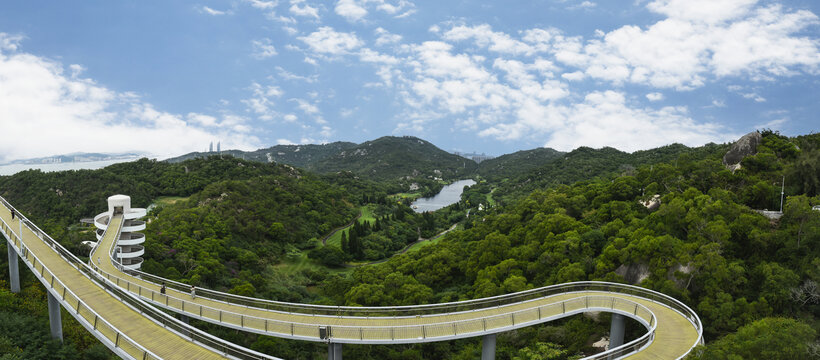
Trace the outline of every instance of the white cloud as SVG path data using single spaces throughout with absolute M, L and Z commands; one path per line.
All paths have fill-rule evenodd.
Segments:
M 716 99 L 712 101 L 712 105 L 710 105 L 717 108 L 721 108 L 726 107 L 725 101 Z
M 398 0 L 394 1 L 386 0 L 338 0 L 334 10 L 339 15 L 351 22 L 361 21 L 369 14 L 368 7 L 374 8 L 396 18 L 403 18 L 415 13 L 415 5 L 411 2 L 407 0 Z
M 240 100 L 248 109 L 250 111 L 256 114 L 259 119 L 264 120 L 271 120 L 278 114 L 273 108 L 275 105 L 274 99 L 282 96 L 284 92 L 279 87 L 271 85 L 264 86 L 255 82 L 248 88 L 253 92 L 251 98 Z
M 5 160 L 46 156 L 75 152 L 121 152 L 138 150 L 152 153 L 160 157 L 172 156 L 200 149 L 215 138 L 223 139 L 224 145 L 234 148 L 251 149 L 258 147 L 259 139 L 248 134 L 248 128 L 243 118 L 229 119 L 227 114 L 219 118 L 201 114 L 192 114 L 187 117 L 158 110 L 131 93 L 120 93 L 102 86 L 89 79 L 72 78 L 64 74 L 66 68 L 56 61 L 17 51 L 20 39 L 1 34 L 0 39 L 0 76 L 3 80 L 0 89 L 0 122 L 4 136 L 0 146 L 0 159 Z M 75 74 L 78 67 L 68 68 Z
M 278 5 L 278 1 L 272 1 L 252 0 L 246 0 L 252 7 L 263 10 L 270 10 L 274 8 Z
M 336 5 L 334 11 L 339 15 L 345 18 L 349 21 L 358 21 L 365 17 L 368 12 L 366 8 L 358 3 L 354 0 L 339 0 Z
M 765 123 L 754 125 L 755 130 L 756 129 L 773 129 L 775 130 L 782 129 L 783 125 L 787 123 L 789 119 L 785 118 L 781 118 L 779 119 L 772 120 L 770 121 Z
M 310 17 L 317 19 L 319 19 L 318 9 L 309 5 L 305 3 L 305 0 L 290 0 L 291 6 L 288 11 L 297 16 Z
M 286 122 L 294 122 L 298 120 L 298 117 L 294 114 L 286 114 L 285 116 L 284 114 L 283 120 Z
M 282 29 L 290 35 L 294 35 L 298 33 L 298 31 L 296 28 L 289 26 L 283 26 Z
M 753 100 L 756 102 L 766 102 L 766 99 L 756 93 L 752 92 L 753 93 L 745 93 L 741 94 L 744 98 Z
M 626 151 L 632 151 L 666 145 L 675 142 L 691 145 L 699 145 L 711 141 L 721 142 L 733 138 L 735 134 L 727 134 L 719 125 L 707 123 L 698 123 L 687 116 L 686 107 L 666 107 L 659 109 L 648 109 L 634 108 L 629 106 L 623 93 L 611 91 L 589 93 L 583 102 L 569 105 L 558 105 L 534 106 L 530 109 L 522 109 L 516 121 L 495 124 L 479 132 L 480 136 L 490 136 L 500 139 L 513 140 L 529 137 L 547 136 L 549 140 L 543 145 L 566 151 L 582 146 L 599 147 L 610 146 Z
M 757 6 L 757 0 L 656 0 L 647 4 L 647 9 L 668 17 L 643 29 L 637 26 L 627 25 L 604 34 L 600 39 L 593 39 L 582 43 L 577 39 L 547 39 L 556 58 L 565 64 L 581 68 L 587 76 L 617 84 L 628 82 L 648 85 L 658 88 L 671 88 L 686 90 L 703 86 L 710 77 L 750 75 L 752 80 L 771 80 L 773 76 L 787 76 L 801 70 L 816 74 L 820 65 L 820 41 L 798 35 L 804 28 L 820 23 L 817 16 L 807 10 L 787 11 L 780 5 Z
M 213 16 L 219 16 L 221 15 L 232 14 L 231 10 L 223 11 L 214 9 L 207 6 L 203 6 L 200 8 L 200 12 L 203 13 Z
M 727 134 L 720 125 L 708 123 L 697 123 L 687 116 L 685 107 L 666 107 L 659 109 L 636 109 L 628 106 L 622 93 L 607 91 L 588 94 L 583 103 L 575 104 L 563 109 L 565 114 L 561 128 L 551 133 L 545 146 L 563 150 L 568 150 L 583 146 L 599 147 L 610 146 L 626 151 L 632 151 L 661 146 L 675 142 L 692 146 L 701 145 L 708 142 L 723 142 L 735 138 L 736 134 Z
M 264 38 L 259 40 L 252 40 L 252 45 L 253 49 L 252 56 L 257 59 L 265 59 L 277 55 L 277 51 L 273 45 L 271 39 Z
M 320 114 L 320 112 L 319 108 L 315 105 L 310 103 L 303 99 L 289 99 L 292 101 L 296 102 L 297 104 L 298 109 L 302 110 L 305 114 L 310 115 L 315 115 Z
M 277 74 L 278 74 L 280 78 L 287 80 L 292 80 L 303 81 L 309 83 L 315 83 L 318 79 L 318 75 L 315 74 L 310 76 L 304 76 L 295 74 L 290 72 L 279 66 L 276 66 Z
M 276 140 L 277 145 L 295 145 L 297 144 L 287 139 L 281 138 Z
M 19 34 L 9 34 L 4 32 L 0 32 L 0 51 L 8 51 L 12 52 L 17 50 L 24 37 Z
M 455 26 L 446 32 L 442 36 L 445 40 L 458 41 L 473 39 L 476 45 L 494 52 L 506 54 L 531 54 L 535 52 L 534 48 L 526 43 L 514 39 L 505 33 L 492 31 L 491 27 L 486 24 L 475 26 L 465 26 L 463 25 Z
M 567 9 L 572 10 L 582 9 L 586 10 L 591 9 L 597 6 L 597 4 L 596 3 L 591 1 L 586 0 L 577 4 L 568 6 Z
M 664 99 L 664 95 L 661 93 L 657 92 L 654 92 L 646 94 L 646 98 L 650 101 L 655 102 L 655 101 L 659 101 Z
M 363 42 L 353 33 L 338 32 L 330 27 L 325 26 L 306 36 L 297 38 L 302 41 L 313 51 L 317 53 L 333 55 L 339 55 L 347 53 L 363 45 Z
M 375 42 L 376 46 L 381 46 L 389 44 L 394 44 L 398 43 L 402 40 L 402 36 L 395 34 L 393 34 L 384 29 L 380 27 L 375 30 L 375 34 L 378 36 Z
M 585 74 L 583 72 L 579 71 L 574 71 L 576 72 L 566 73 L 562 73 L 561 77 L 569 81 L 579 81 L 584 79 L 585 78 Z

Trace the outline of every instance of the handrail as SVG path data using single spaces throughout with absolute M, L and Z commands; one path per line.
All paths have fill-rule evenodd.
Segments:
M 16 209 L 4 198 L 0 195 L 0 202 L 9 209 L 15 211 L 21 222 L 41 240 L 54 250 L 57 254 L 61 256 L 73 267 L 114 295 L 143 314 L 147 314 L 148 318 L 168 329 L 225 355 L 241 359 L 279 359 L 240 346 L 209 334 L 203 331 L 184 323 L 146 303 L 138 297 L 116 285 L 95 271 L 92 267 L 85 263 L 29 220 Z M 111 228 L 107 227 L 106 232 Z
M 161 359 L 160 357 L 133 340 L 106 320 L 83 301 L 58 278 L 34 253 L 30 251 L 26 251 L 20 234 L 15 234 L 10 225 L 0 218 L 3 226 L 0 230 L 6 238 L 9 246 L 12 246 L 21 256 L 21 257 L 29 262 L 33 272 L 37 273 L 37 265 L 39 264 L 41 269 L 39 275 L 44 284 L 48 283 L 50 287 L 60 300 L 71 307 L 72 303 L 69 299 L 70 296 L 77 301 L 77 305 L 73 307 L 75 317 L 79 316 L 86 320 L 100 335 L 111 341 L 115 348 L 119 348 L 128 355 L 132 356 L 136 359 Z M 123 345 L 128 344 L 132 347 L 138 349 L 141 353 L 139 357 L 129 354 Z M 115 335 L 113 339 L 106 337 L 103 328 L 105 327 L 109 328 Z M 88 319 L 80 312 L 88 312 L 93 315 L 93 319 Z M 16 245 L 13 239 L 9 235 L 7 231 L 12 233 L 17 239 L 20 245 Z M 62 287 L 62 294 L 56 289 Z M 52 280 L 48 281 L 46 275 L 50 276 Z M 21 221 L 25 218 L 21 217 Z
M 351 340 L 363 340 L 363 333 L 373 334 L 377 333 L 390 334 L 390 338 L 384 337 L 381 342 L 398 343 L 408 339 L 416 342 L 429 339 L 428 334 L 440 333 L 441 329 L 452 330 L 452 334 L 446 333 L 440 337 L 451 338 L 475 336 L 476 332 L 485 333 L 497 332 L 528 325 L 589 310 L 606 309 L 621 313 L 626 312 L 618 309 L 617 302 L 635 309 L 627 315 L 633 315 L 649 329 L 644 335 L 618 347 L 584 358 L 585 359 L 609 359 L 627 355 L 647 347 L 654 339 L 657 323 L 654 313 L 645 306 L 630 300 L 597 295 L 589 295 L 534 308 L 510 312 L 477 319 L 469 319 L 416 325 L 380 326 L 360 326 L 338 325 L 329 326 L 329 337 L 321 341 L 344 342 L 356 342 Z M 269 334 L 276 333 L 306 340 L 307 336 L 294 336 L 294 334 L 312 333 L 314 338 L 309 340 L 319 340 L 319 324 L 308 324 L 290 321 L 282 321 L 229 312 L 211 307 L 197 304 L 167 294 L 163 294 L 130 281 L 108 273 L 99 269 L 102 274 L 120 286 L 145 298 L 161 304 L 164 300 L 166 307 L 184 311 L 187 305 L 189 312 L 197 313 L 206 320 L 210 318 L 224 324 L 231 319 L 230 326 L 254 332 Z M 541 317 L 542 309 L 550 307 L 567 309 L 567 304 L 580 303 L 585 304 L 568 312 L 566 310 L 553 316 Z M 496 322 L 500 319 L 512 321 L 509 325 L 493 328 L 487 328 L 487 322 Z M 593 306 L 597 303 L 606 302 L 607 306 Z M 372 344 L 379 340 L 371 340 Z M 641 318 L 648 315 L 649 319 Z M 172 305 L 171 298 L 176 304 Z M 483 326 L 477 328 L 478 323 Z M 458 333 L 461 328 L 464 332 Z
M 672 309 L 688 319 L 699 335 L 692 347 L 702 342 L 702 324 L 696 313 L 683 303 L 665 294 L 631 285 L 591 281 L 585 281 L 548 286 L 516 293 L 478 299 L 446 303 L 408 306 L 366 307 L 336 306 L 302 304 L 252 298 L 206 289 L 198 289 L 198 296 L 209 300 L 295 315 L 309 315 L 327 317 L 400 317 L 442 315 L 493 308 L 541 299 L 555 295 L 588 291 L 593 292 L 616 292 L 620 294 L 637 296 Z M 471 320 L 462 320 L 420 325 L 382 326 L 336 326 L 328 327 L 329 337 L 323 341 L 346 342 L 355 342 L 355 331 L 359 333 L 359 340 L 363 340 L 363 331 L 389 331 L 391 337 L 383 338 L 384 342 L 399 342 L 403 338 L 410 342 L 418 342 L 428 338 L 428 330 L 432 332 L 430 339 L 442 340 L 503 331 L 557 318 L 553 316 L 541 317 L 542 308 L 560 305 L 564 308 L 572 302 L 584 301 L 585 305 L 560 314 L 576 313 L 591 309 L 601 309 L 626 314 L 644 323 L 650 331 L 627 344 L 588 358 L 597 359 L 601 356 L 617 356 L 629 354 L 649 345 L 654 338 L 657 325 L 655 315 L 643 305 L 622 298 L 585 295 L 577 298 L 534 308 Z M 227 326 L 260 333 L 287 334 L 289 327 L 290 337 L 316 341 L 319 336 L 319 324 L 302 324 L 290 321 L 279 321 L 223 311 L 162 294 L 167 308 L 195 316 L 198 309 L 200 319 L 211 321 L 215 315 L 219 317 L 219 322 Z M 95 270 L 99 276 L 121 291 L 129 293 L 140 302 L 144 298 L 156 303 L 157 291 L 107 273 L 95 266 L 86 267 Z M 148 282 L 165 282 L 168 287 L 186 294 L 189 285 L 134 270 L 123 269 L 114 259 L 112 251 L 108 256 L 113 265 L 124 273 L 135 275 Z M 487 327 L 486 323 L 497 318 L 510 318 L 510 325 Z M 609 310 L 604 306 L 590 306 L 589 301 L 612 301 L 612 306 Z M 630 304 L 635 312 L 615 308 L 616 301 Z M 648 321 L 638 316 L 639 308 L 647 313 Z M 57 243 L 37 227 L 39 236 L 45 235 L 52 242 Z M 482 322 L 482 330 L 475 330 L 476 322 Z M 538 318 L 532 319 L 533 310 L 538 312 Z M 448 332 L 444 327 L 451 328 L 453 333 Z M 368 342 L 379 343 L 378 339 Z

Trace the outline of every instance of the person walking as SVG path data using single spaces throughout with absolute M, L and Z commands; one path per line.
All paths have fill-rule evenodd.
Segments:
M 161 287 L 160 289 L 160 293 L 164 295 L 166 292 L 166 286 L 164 282 L 163 282 Z
M 15 217 L 15 211 L 13 208 L 11 211 L 11 219 L 13 220 Z
M 196 295 L 196 289 L 194 285 L 192 285 L 190 290 L 192 299 L 195 299 Z

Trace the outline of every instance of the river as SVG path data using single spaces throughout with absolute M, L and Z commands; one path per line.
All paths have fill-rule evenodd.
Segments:
M 443 187 L 441 191 L 436 195 L 432 197 L 418 199 L 411 204 L 413 210 L 418 213 L 437 210 L 455 203 L 459 201 L 462 193 L 465 186 L 471 186 L 477 183 L 471 179 L 466 180 L 460 180 Z

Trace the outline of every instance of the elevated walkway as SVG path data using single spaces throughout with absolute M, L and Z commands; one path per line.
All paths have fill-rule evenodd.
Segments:
M 97 269 L 109 280 L 154 305 L 191 317 L 240 330 L 284 338 L 333 343 L 384 344 L 431 342 L 488 335 L 545 322 L 588 311 L 602 311 L 625 315 L 642 323 L 649 330 L 644 336 L 600 358 L 629 354 L 629 359 L 676 359 L 684 356 L 695 346 L 702 342 L 701 322 L 693 311 L 678 301 L 666 295 L 638 287 L 620 284 L 597 282 L 585 282 L 564 284 L 491 298 L 445 304 L 393 307 L 341 307 L 288 303 L 250 298 L 198 288 L 194 299 L 189 292 L 191 286 L 137 271 L 121 271 L 116 263 L 111 260 L 115 236 L 102 241 L 96 251 L 109 254 L 109 261 L 104 261 Z M 166 283 L 166 294 L 159 294 L 161 283 Z
M 114 249 L 122 231 L 122 215 L 109 218 L 107 230 L 91 255 L 91 265 L 86 265 L 27 220 L 10 220 L 9 205 L 0 197 L 0 229 L 15 252 L 21 254 L 26 263 L 55 298 L 95 336 L 122 357 L 140 359 L 270 358 L 211 337 L 185 325 L 154 308 L 159 307 L 190 317 L 244 331 L 286 338 L 329 343 L 330 358 L 341 355 L 341 343 L 384 344 L 431 342 L 482 336 L 484 340 L 482 358 L 490 359 L 495 347 L 495 334 L 589 311 L 603 311 L 635 319 L 647 328 L 647 332 L 639 338 L 587 359 L 673 359 L 685 357 L 692 348 L 702 342 L 702 326 L 698 317 L 690 308 L 669 296 L 636 286 L 599 282 L 582 282 L 557 285 L 489 298 L 442 304 L 389 307 L 339 307 L 279 302 L 245 297 L 199 288 L 194 298 L 189 292 L 190 286 L 122 267 L 116 260 Z M 167 286 L 167 294 L 159 294 L 162 282 Z M 617 324 L 613 320 L 613 334 Z
M 128 359 L 178 359 L 182 360 L 201 359 L 276 359 L 234 345 L 191 328 L 141 301 L 101 277 L 89 267 L 17 212 L 15 219 L 11 218 L 10 205 L 0 197 L 0 231 L 6 239 L 11 251 L 20 256 L 26 265 L 46 288 L 49 294 L 49 302 L 55 301 L 61 305 L 90 332 L 120 357 Z M 119 235 L 117 223 L 113 230 L 106 233 L 106 237 Z M 56 325 L 52 318 L 52 330 L 60 327 L 58 310 Z

